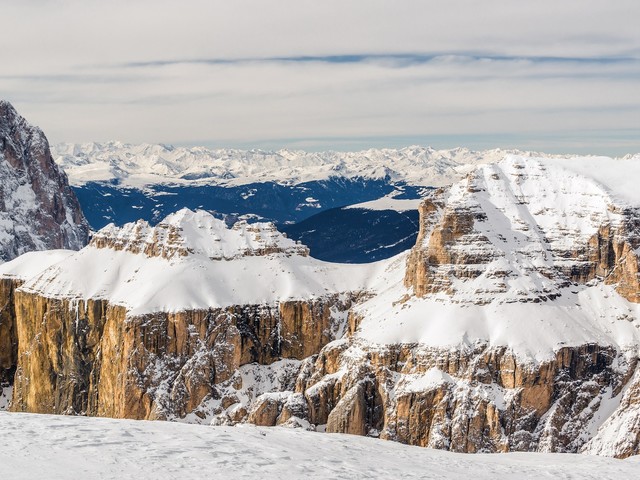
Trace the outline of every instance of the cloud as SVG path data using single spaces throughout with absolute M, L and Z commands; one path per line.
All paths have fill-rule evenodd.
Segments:
M 520 2 L 453 0 L 447 2 L 362 0 L 344 1 L 279 0 L 185 1 L 116 0 L 112 2 L 43 0 L 3 4 L 4 25 L 0 32 L 3 64 L 0 91 L 34 122 L 40 124 L 54 141 L 122 140 L 132 142 L 197 143 L 224 146 L 273 146 L 281 143 L 305 148 L 379 145 L 415 140 L 441 142 L 439 146 L 478 145 L 512 146 L 513 141 L 559 149 L 564 139 L 567 148 L 589 148 L 598 154 L 640 151 L 636 126 L 640 117 L 640 36 L 636 25 L 640 4 L 626 0 L 607 2 L 591 0 Z
M 597 65 L 610 64 L 635 64 L 640 63 L 640 58 L 633 56 L 568 57 L 556 56 L 524 56 L 468 53 L 464 52 L 449 52 L 447 53 L 432 53 L 428 54 L 410 53 L 374 54 L 367 53 L 355 54 L 288 56 L 245 58 L 190 58 L 167 60 L 154 60 L 124 63 L 121 67 L 139 68 L 148 67 L 159 67 L 169 65 L 192 64 L 220 65 L 268 63 L 313 63 L 346 64 L 377 63 L 392 67 L 406 67 L 414 65 L 427 64 L 440 61 L 453 60 L 459 62 L 489 61 L 496 62 L 526 62 L 536 64 L 593 64 Z

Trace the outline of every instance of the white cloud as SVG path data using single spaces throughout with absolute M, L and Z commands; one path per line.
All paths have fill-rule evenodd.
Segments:
M 2 9 L 0 91 L 55 141 L 123 140 L 133 142 L 205 142 L 227 146 L 295 141 L 300 146 L 328 145 L 353 138 L 459 136 L 462 143 L 466 136 L 486 135 L 498 145 L 511 134 L 526 141 L 527 135 L 566 134 L 567 138 L 584 138 L 596 151 L 640 150 L 640 142 L 624 137 L 614 144 L 601 140 L 609 133 L 625 131 L 631 138 L 640 123 L 640 36 L 636 23 L 640 13 L 640 3 L 624 0 L 609 2 L 588 0 L 556 1 L 383 1 L 375 0 L 331 1 L 285 0 L 183 1 L 44 1 L 4 3 Z M 329 61 L 277 61 L 273 58 L 338 55 L 391 55 L 341 63 Z M 206 60 L 233 60 L 227 64 L 188 63 Z M 129 63 L 178 62 L 132 67 Z M 552 149 L 562 139 L 547 140 Z M 405 61 L 414 53 L 420 61 Z M 401 62 L 392 55 L 408 56 Z M 427 61 L 427 55 L 440 55 Z

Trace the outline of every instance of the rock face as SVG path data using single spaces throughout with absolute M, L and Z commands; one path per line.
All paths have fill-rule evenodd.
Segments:
M 407 257 L 403 288 L 391 289 L 352 311 L 351 340 L 327 345 L 320 353 L 313 370 L 297 382 L 308 401 L 312 423 L 327 424 L 327 431 L 374 435 L 411 444 L 467 452 L 541 451 L 556 452 L 593 452 L 622 457 L 639 453 L 638 406 L 638 302 L 640 291 L 638 272 L 639 211 L 614 199 L 601 186 L 544 162 L 511 157 L 500 164 L 482 167 L 451 188 L 434 192 L 420 207 L 421 221 L 417 243 Z M 395 342 L 400 326 L 426 332 L 411 342 Z M 382 332 L 386 326 L 388 342 L 381 345 Z M 594 288 L 606 293 L 596 301 Z M 594 333 L 575 335 L 576 330 Z
M 272 225 L 239 222 L 231 228 L 207 213 L 184 210 L 166 219 L 154 228 L 140 222 L 119 228 L 110 226 L 97 233 L 89 246 L 79 252 L 65 252 L 56 257 L 48 251 L 28 260 L 22 257 L 2 267 L 5 280 L 0 291 L 5 308 L 0 327 L 10 333 L 2 346 L 2 367 L 8 380 L 14 380 L 11 410 L 44 413 L 80 414 L 142 419 L 167 419 L 199 414 L 201 404 L 222 399 L 218 385 L 229 382 L 243 366 L 254 364 L 266 367 L 287 360 L 298 362 L 318 352 L 323 346 L 342 335 L 346 327 L 347 312 L 359 294 L 328 282 L 315 285 L 317 274 L 342 284 L 342 271 L 308 257 L 306 248 L 282 236 Z M 308 289 L 296 294 L 295 281 L 307 282 Z M 220 295 L 219 284 L 232 291 L 228 297 Z M 235 295 L 243 295 L 244 304 L 231 303 Z M 233 418 L 246 420 L 247 409 Z M 246 290 L 234 295 L 234 283 Z M 166 294 L 157 293 L 160 285 L 167 285 Z M 51 265 L 42 272 L 33 265 Z M 154 299 L 163 306 L 149 309 Z
M 280 359 L 303 359 L 308 351 L 318 351 L 332 339 L 337 326 L 331 312 L 346 311 L 350 306 L 350 301 L 331 296 L 313 301 L 283 301 L 276 307 L 249 305 L 171 313 L 162 312 L 130 317 L 124 307 L 110 305 L 105 301 L 76 301 L 48 299 L 30 293 L 18 292 L 15 299 L 18 349 L 12 411 L 78 414 L 140 419 L 163 419 L 181 417 L 193 412 L 206 399 L 216 396 L 216 385 L 229 380 L 241 366 L 256 363 L 266 366 Z
M 93 235 L 91 245 L 97 248 L 104 248 L 166 259 L 170 259 L 175 256 L 186 256 L 198 252 L 207 256 L 209 260 L 230 260 L 245 256 L 264 256 L 272 254 L 278 254 L 308 256 L 308 249 L 304 246 L 284 237 L 272 223 L 258 223 L 250 224 L 245 221 L 238 221 L 230 229 L 220 220 L 203 211 L 194 212 L 185 209 L 171 215 L 154 227 L 142 220 L 120 227 L 110 224 Z
M 41 130 L 28 124 L 7 101 L 0 101 L 0 196 L 0 259 L 4 261 L 10 260 L 28 251 L 65 248 L 72 249 L 81 249 L 87 242 L 89 229 L 78 202 L 68 183 L 66 176 L 53 161 L 46 138 Z
M 499 164 L 480 168 L 447 192 L 438 191 L 420 207 L 421 219 L 419 238 L 408 260 L 405 284 L 419 297 L 443 291 L 462 301 L 467 301 L 470 292 L 464 286 L 477 287 L 479 282 L 470 282 L 466 280 L 484 280 L 482 292 L 474 292 L 473 303 L 494 301 L 495 295 L 511 295 L 510 300 L 539 302 L 554 298 L 562 286 L 568 283 L 587 283 L 598 278 L 615 287 L 622 296 L 632 302 L 639 302 L 638 255 L 634 252 L 640 245 L 640 209 L 620 205 L 601 187 L 594 183 L 584 185 L 584 179 L 570 174 L 554 171 L 554 182 L 549 182 L 548 166 L 543 162 L 514 157 Z M 516 277 L 526 280 L 527 288 L 513 289 L 509 280 Z
M 623 457 L 640 453 L 640 313 L 638 276 L 639 220 L 638 208 L 621 201 L 598 183 L 547 161 L 512 157 L 499 164 L 481 167 L 462 182 L 434 193 L 423 203 L 417 245 L 405 255 L 369 266 L 336 266 L 308 258 L 306 251 L 267 225 L 227 227 L 203 212 L 182 211 L 153 228 L 141 223 L 100 231 L 92 245 L 41 272 L 0 289 L 7 306 L 0 327 L 14 332 L 18 343 L 6 342 L 4 358 L 17 358 L 12 410 L 81 414 L 150 419 L 172 419 L 213 424 L 255 423 L 261 425 L 280 425 L 379 437 L 404 443 L 463 452 L 541 451 L 548 452 L 588 452 Z
M 14 294 L 15 288 L 22 282 L 11 279 L 5 278 L 0 280 L 0 298 L 2 302 L 2 307 L 0 310 L 0 386 L 6 387 L 12 384 L 17 362 L 17 352 L 18 348 L 17 331 L 15 309 Z
M 631 384 L 629 378 L 637 368 L 637 357 L 630 363 L 623 363 L 615 350 L 592 345 L 559 349 L 554 359 L 537 364 L 521 361 L 509 349 L 479 345 L 465 350 L 429 349 L 417 345 L 380 348 L 351 342 L 347 345 L 329 345 L 323 349 L 314 371 L 302 388 L 311 410 L 310 418 L 320 424 L 325 423 L 329 432 L 369 434 L 410 444 L 463 452 L 543 451 L 550 452 L 575 452 L 584 446 L 590 428 L 595 426 L 612 401 L 619 401 L 623 387 Z M 622 456 L 637 453 L 633 445 L 625 451 L 614 450 L 613 455 Z M 335 357 L 327 363 L 325 357 Z

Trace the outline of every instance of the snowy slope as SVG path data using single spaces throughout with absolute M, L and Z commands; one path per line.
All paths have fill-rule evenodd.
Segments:
M 560 167 L 584 177 L 594 180 L 610 193 L 615 201 L 638 206 L 640 205 L 640 188 L 638 188 L 638 179 L 640 179 L 640 155 L 632 156 L 628 155 L 620 159 L 614 159 L 607 157 L 581 157 L 573 159 L 544 159 L 543 163 Z
M 283 236 L 271 224 L 238 222 L 231 228 L 204 211 L 193 212 L 186 209 L 168 217 L 155 228 L 143 222 L 125 225 L 121 230 L 111 225 L 97 233 L 89 246 L 30 278 L 23 276 L 28 281 L 20 288 L 50 298 L 110 299 L 111 303 L 125 306 L 137 314 L 155 311 L 176 311 L 234 305 L 273 304 L 280 300 L 313 298 L 327 294 L 367 289 L 371 281 L 378 278 L 377 271 L 383 268 L 383 264 L 346 265 L 323 262 L 307 256 L 306 248 Z M 1 273 L 6 276 L 19 276 L 21 271 L 32 273 L 50 261 L 51 253 L 46 252 L 6 264 Z
M 137 187 L 165 183 L 192 184 L 241 185 L 259 182 L 271 182 L 294 184 L 317 180 L 324 180 L 331 177 L 380 179 L 387 178 L 395 182 L 403 181 L 414 185 L 437 186 L 449 184 L 478 164 L 491 163 L 501 160 L 506 154 L 519 152 L 497 149 L 478 152 L 463 148 L 443 150 L 414 146 L 400 149 L 374 149 L 357 152 L 322 152 L 316 153 L 286 150 L 272 151 L 251 150 L 247 151 L 226 149 L 212 150 L 202 147 L 187 148 L 145 144 L 131 145 L 115 142 L 108 143 L 60 144 L 55 146 L 54 155 L 58 164 L 65 170 L 73 185 L 81 185 L 87 182 L 104 182 L 117 180 L 120 185 Z
M 377 211 L 389 210 L 399 212 L 405 212 L 411 210 L 417 210 L 423 199 L 403 199 L 395 198 L 399 192 L 392 192 L 392 193 L 378 199 L 366 202 L 350 205 L 344 208 L 351 209 L 361 209 Z
M 485 455 L 467 455 L 415 447 L 363 437 L 335 434 L 327 435 L 283 428 L 227 427 L 209 427 L 163 422 L 152 422 L 44 415 L 14 414 L 0 412 L 0 463 L 4 475 L 15 480 L 45 478 L 58 480 L 84 478 L 116 479 L 120 480 L 150 478 L 158 479 L 261 478 L 270 479 L 419 478 L 459 479 L 472 476 L 478 480 L 560 478 L 615 480 L 637 478 L 640 464 L 636 458 L 621 460 L 583 455 L 523 453 Z
M 378 295 L 356 309 L 363 319 L 359 336 L 366 341 L 382 344 L 418 342 L 426 346 L 470 346 L 477 342 L 508 346 L 521 355 L 539 360 L 548 358 L 561 346 L 595 343 L 637 352 L 640 344 L 640 304 L 630 302 L 621 297 L 612 286 L 596 282 L 586 285 L 569 283 L 565 274 L 586 260 L 573 252 L 580 252 L 602 225 L 620 226 L 624 221 L 620 208 L 620 198 L 624 197 L 623 206 L 640 204 L 639 199 L 623 182 L 598 183 L 609 171 L 583 166 L 579 160 L 563 161 L 509 156 L 499 164 L 482 166 L 466 179 L 452 186 L 446 195 L 444 214 L 454 212 L 475 217 L 473 232 L 460 238 L 450 246 L 451 255 L 470 263 L 431 265 L 431 272 L 443 285 L 440 290 L 421 298 L 413 295 L 413 291 L 403 285 L 404 261 L 397 265 L 396 278 Z M 632 160 L 597 159 L 598 162 L 628 162 Z M 417 248 L 429 248 L 428 235 Z

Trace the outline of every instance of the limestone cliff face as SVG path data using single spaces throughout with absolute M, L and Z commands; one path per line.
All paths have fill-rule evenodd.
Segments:
M 18 348 L 12 411 L 97 415 L 121 418 L 162 419 L 184 416 L 194 411 L 204 399 L 216 394 L 216 385 L 229 379 L 239 367 L 250 363 L 269 364 L 284 358 L 301 359 L 318 350 L 335 337 L 340 326 L 334 315 L 349 308 L 351 301 L 347 296 L 331 296 L 313 301 L 288 301 L 276 306 L 246 305 L 225 308 L 128 316 L 126 309 L 100 300 L 78 301 L 51 299 L 19 291 L 15 300 Z
M 312 374 L 298 378 L 298 387 L 307 400 L 310 422 L 325 425 L 328 432 L 366 434 L 410 444 L 463 452 L 495 452 L 520 451 L 575 452 L 585 445 L 586 431 L 596 422 L 602 405 L 620 396 L 637 364 L 637 356 L 627 360 L 612 349 L 593 345 L 561 348 L 553 359 L 537 364 L 521 360 L 506 348 L 481 345 L 465 350 L 426 348 L 419 345 L 395 345 L 380 349 L 355 341 L 330 344 L 319 354 Z
M 640 245 L 640 212 L 635 208 L 618 206 L 605 191 L 597 191 L 597 186 L 586 189 L 570 177 L 552 184 L 544 166 L 529 161 L 525 174 L 522 159 L 479 169 L 449 191 L 439 191 L 420 206 L 421 221 L 418 239 L 408 259 L 404 284 L 420 297 L 443 291 L 462 301 L 489 303 L 498 295 L 512 294 L 518 302 L 545 301 L 559 296 L 558 288 L 569 283 L 586 283 L 598 279 L 614 286 L 623 297 L 635 303 L 640 302 L 640 281 L 637 250 Z M 483 278 L 483 289 L 470 300 L 454 286 L 457 280 L 465 281 Z M 509 279 L 517 276 L 528 277 L 536 281 L 525 291 L 509 291 Z
M 0 280 L 0 386 L 8 387 L 13 384 L 13 379 L 17 362 L 18 343 L 16 321 L 14 302 L 14 291 L 22 281 L 6 278 Z
M 65 248 L 78 249 L 87 244 L 89 228 L 74 194 L 68 184 L 67 177 L 57 166 L 52 158 L 47 140 L 41 130 L 28 124 L 7 101 L 0 101 L 0 213 L 2 236 L 0 243 L 0 259 L 6 261 L 14 258 L 27 251 Z

